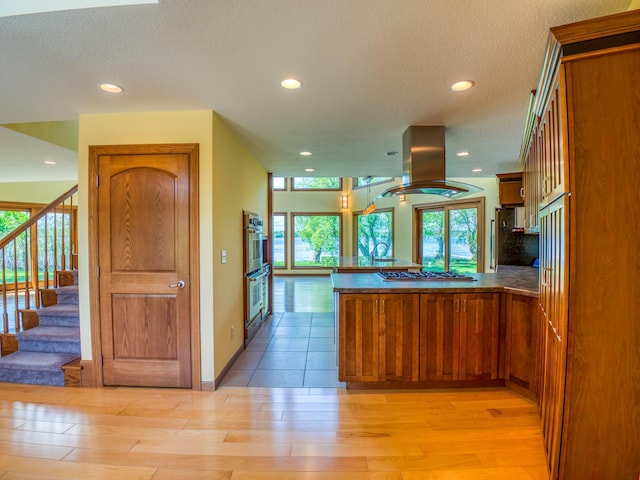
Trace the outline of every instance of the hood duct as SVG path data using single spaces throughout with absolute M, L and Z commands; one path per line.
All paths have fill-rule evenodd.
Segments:
M 383 198 L 396 195 L 417 194 L 428 194 L 444 196 L 449 199 L 459 198 L 469 194 L 478 192 L 483 189 L 465 183 L 446 181 L 445 154 L 445 126 L 411 126 L 403 133 L 403 184 L 390 188 L 380 194 L 375 198 Z

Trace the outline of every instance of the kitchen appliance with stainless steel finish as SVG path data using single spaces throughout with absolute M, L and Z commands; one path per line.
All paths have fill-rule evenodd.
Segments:
M 244 244 L 244 272 L 245 280 L 244 297 L 245 301 L 244 314 L 245 324 L 244 333 L 245 347 L 255 335 L 268 315 L 268 281 L 270 270 L 265 250 L 266 238 L 263 232 L 263 221 L 261 217 L 251 212 L 245 212 L 243 216 Z
M 452 272 L 419 271 L 417 272 L 393 271 L 380 271 L 376 274 L 385 281 L 477 281 L 473 277 Z
M 243 217 L 244 239 L 244 273 L 246 274 L 254 271 L 260 268 L 264 265 L 263 250 L 263 241 L 264 237 L 263 228 L 263 220 L 256 214 L 249 212 L 245 212 Z
M 479 192 L 481 188 L 464 183 L 447 180 L 446 175 L 445 148 L 445 126 L 411 126 L 405 130 L 402 141 L 403 149 L 403 184 L 387 189 L 375 198 L 383 198 L 396 195 L 417 194 L 429 194 L 443 196 L 449 199 L 459 198 L 469 194 Z

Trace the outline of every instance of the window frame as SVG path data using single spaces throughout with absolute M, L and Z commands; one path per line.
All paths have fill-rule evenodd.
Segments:
M 271 190 L 274 191 L 288 191 L 289 177 L 283 176 L 272 175 L 271 186 Z M 282 188 L 276 188 L 274 185 L 274 179 L 276 178 L 282 178 L 284 183 L 284 187 Z
M 290 189 L 292 192 L 296 191 L 309 192 L 313 192 L 342 191 L 343 179 L 342 177 L 304 177 L 289 177 L 290 183 Z M 295 186 L 295 178 L 336 178 L 339 180 L 338 187 L 334 188 L 299 188 Z
M 272 249 L 271 253 L 272 259 L 272 268 L 275 270 L 288 270 L 288 250 L 287 246 L 288 230 L 288 216 L 287 212 L 273 212 L 272 217 L 272 226 L 275 227 L 275 222 L 273 219 L 273 217 L 278 216 L 282 216 L 284 220 L 283 245 L 283 249 L 284 261 L 283 266 L 275 266 L 275 256 L 273 252 L 275 241 L 274 231 L 272 227 L 272 243 L 271 247 Z
M 367 178 L 365 177 L 352 177 L 351 180 L 352 186 L 352 190 L 356 190 L 366 188 L 369 186 L 379 185 L 381 184 L 393 182 L 395 181 L 395 177 L 380 177 L 384 179 L 374 182 L 368 183 L 364 183 L 360 184 L 358 180 L 360 178 Z
M 477 208 L 477 230 L 476 234 L 477 252 L 477 273 L 485 273 L 485 197 L 475 197 L 473 198 L 446 201 L 444 202 L 417 204 L 413 206 L 414 256 L 413 261 L 422 265 L 423 260 L 422 243 L 422 212 L 432 210 L 443 210 L 445 215 L 444 222 L 445 230 L 444 234 L 445 244 L 445 253 L 444 270 L 448 271 L 450 267 L 449 236 L 449 211 L 467 208 Z
M 301 270 L 314 269 L 321 270 L 332 269 L 338 266 L 339 264 L 326 266 L 296 266 L 295 247 L 295 216 L 326 216 L 337 217 L 339 229 L 338 235 L 339 247 L 338 257 L 342 257 L 344 248 L 343 235 L 344 231 L 343 224 L 343 216 L 342 212 L 290 212 L 290 216 L 291 226 L 290 230 L 291 258 L 291 270 Z
M 387 208 L 377 209 L 368 215 L 372 215 L 382 213 L 391 213 L 391 258 L 395 257 L 395 239 L 396 235 L 395 220 L 395 207 L 389 207 Z M 362 214 L 363 210 L 358 211 L 354 211 L 352 215 L 352 252 L 354 252 L 354 257 L 359 258 L 358 241 L 359 234 L 358 223 L 358 219 Z

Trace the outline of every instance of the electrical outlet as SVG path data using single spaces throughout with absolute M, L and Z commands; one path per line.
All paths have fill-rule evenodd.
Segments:
M 231 325 L 230 334 L 231 339 L 234 339 L 235 335 L 235 328 L 236 327 L 232 326 Z
M 227 252 L 226 250 L 222 250 L 221 253 L 221 263 L 224 264 L 226 263 L 227 259 Z

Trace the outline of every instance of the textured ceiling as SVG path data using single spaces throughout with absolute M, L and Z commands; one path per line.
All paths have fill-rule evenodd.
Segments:
M 385 157 L 386 151 L 401 151 L 401 134 L 410 125 L 446 125 L 447 176 L 470 177 L 472 168 L 481 167 L 485 176 L 518 169 L 517 160 L 529 92 L 536 87 L 550 27 L 627 10 L 629 0 L 162 0 L 159 4 L 64 11 L 0 18 L 0 124 L 78 119 L 78 114 L 135 111 L 215 110 L 227 121 L 242 141 L 268 170 L 278 175 L 301 176 L 305 167 L 313 167 L 319 176 L 398 176 L 401 172 L 401 156 Z M 14 162 L 16 133 L 0 134 L 0 181 L 17 181 L 7 175 L 4 165 Z M 126 93 L 116 96 L 101 93 L 96 86 L 104 81 L 124 85 Z M 305 84 L 299 91 L 285 91 L 278 85 L 287 75 L 301 79 Z M 448 89 L 454 81 L 471 78 L 477 85 L 468 92 L 454 93 Z M 42 170 L 42 157 L 20 160 L 26 166 Z M 472 154 L 462 159 L 454 153 L 463 149 Z M 310 158 L 299 157 L 301 149 L 314 152 Z M 50 147 L 73 158 L 73 152 Z M 29 156 L 27 145 L 22 145 L 25 156 Z

